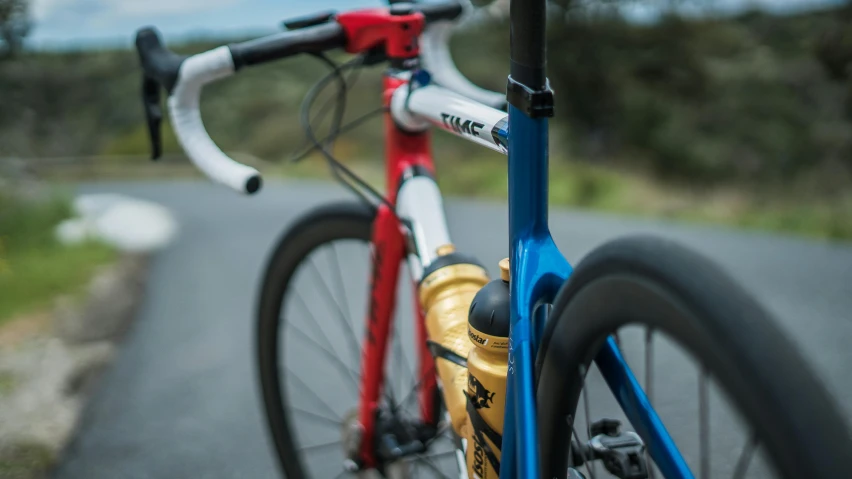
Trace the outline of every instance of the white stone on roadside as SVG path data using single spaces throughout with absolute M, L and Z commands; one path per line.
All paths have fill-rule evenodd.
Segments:
M 65 244 L 73 244 L 89 239 L 98 239 L 123 251 L 134 252 L 147 252 L 159 249 L 167 245 L 177 233 L 177 224 L 168 209 L 156 203 L 116 194 L 91 194 L 78 196 L 74 202 L 73 209 L 77 216 L 61 223 L 56 229 L 56 237 Z
M 40 337 L 5 351 L 0 350 L 0 371 L 13 374 L 18 382 L 10 393 L 0 397 L 0 445 L 13 445 L 19 443 L 37 443 L 45 446 L 57 454 L 67 442 L 73 430 L 82 406 L 80 393 L 88 374 L 93 374 L 114 356 L 115 345 L 107 341 L 89 343 L 82 345 L 67 345 L 58 338 Z
M 70 218 L 60 223 L 56 228 L 55 232 L 58 240 L 63 244 L 78 244 L 94 238 L 94 232 L 92 226 L 85 220 L 81 218 Z

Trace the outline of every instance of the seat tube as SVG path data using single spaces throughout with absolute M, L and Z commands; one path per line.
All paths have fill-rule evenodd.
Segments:
M 533 309 L 540 298 L 534 296 L 540 289 L 537 285 L 541 281 L 538 250 L 540 245 L 551 241 L 547 223 L 548 209 L 548 119 L 553 113 L 553 97 L 546 78 L 545 40 L 546 0 L 513 0 L 510 6 L 511 40 L 510 76 L 508 80 L 507 97 L 509 104 L 509 142 L 508 149 L 510 266 L 512 279 L 510 283 L 511 309 L 510 351 L 501 470 L 501 478 L 516 478 L 539 477 L 539 460 L 533 366 L 535 351 L 532 329 Z

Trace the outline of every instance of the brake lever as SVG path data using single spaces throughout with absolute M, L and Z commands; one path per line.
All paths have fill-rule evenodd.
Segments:
M 323 24 L 330 22 L 336 13 L 335 11 L 325 11 L 298 17 L 285 20 L 282 22 L 282 26 L 287 30 L 295 30 Z
M 160 98 L 160 86 L 157 81 L 144 75 L 142 87 L 142 97 L 147 123 L 152 151 L 152 160 L 156 160 L 161 157 L 162 151 L 161 129 L 162 117 L 162 110 Z

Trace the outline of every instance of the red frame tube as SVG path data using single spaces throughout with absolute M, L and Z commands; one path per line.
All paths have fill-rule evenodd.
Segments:
M 400 265 L 406 256 L 404 227 L 388 205 L 381 205 L 378 210 L 372 232 L 373 258 L 370 304 L 366 336 L 362 353 L 361 393 L 359 400 L 359 421 L 363 429 L 361 448 L 361 459 L 365 467 L 374 467 L 378 464 L 375 455 L 375 421 L 384 383 L 385 362 L 395 304 Z M 390 204 L 395 206 L 397 194 L 403 174 L 414 167 L 424 168 L 434 174 L 429 132 L 409 133 L 398 128 L 388 110 L 384 119 L 386 175 L 386 189 Z M 421 419 L 428 424 L 437 424 L 436 410 L 437 388 L 432 356 L 426 345 L 427 335 L 423 311 L 420 306 L 416 282 L 413 286 L 419 363 L 418 368 L 419 400 Z M 384 78 L 383 104 L 388 108 L 394 91 L 408 82 L 405 78 L 388 74 Z M 422 23 L 422 15 L 415 18 Z
M 406 171 L 418 167 L 424 168 L 434 176 L 435 170 L 431 152 L 431 135 L 429 131 L 411 133 L 401 130 L 393 120 L 391 114 L 387 112 L 384 120 L 386 144 L 386 183 L 392 204 L 396 204 L 396 198 L 403 175 Z M 413 292 L 415 313 L 414 317 L 417 322 L 417 338 L 419 361 L 419 370 L 417 382 L 420 386 L 419 392 L 421 419 L 428 424 L 436 424 L 438 418 L 435 417 L 436 405 L 437 383 L 435 375 L 434 360 L 427 346 L 428 335 L 425 323 L 425 315 L 419 301 L 418 284 L 413 283 Z M 406 84 L 406 80 L 387 75 L 384 80 L 384 105 L 389 108 L 392 97 L 396 89 Z
M 397 284 L 401 260 L 404 256 L 404 242 L 398 219 L 386 205 L 380 205 L 373 227 L 372 241 L 373 253 L 370 300 L 366 335 L 362 352 L 362 369 L 359 405 L 359 422 L 363 428 L 361 448 L 361 458 L 366 467 L 375 467 L 377 463 L 374 454 L 374 434 L 376 413 L 384 384 L 385 361 L 392 318 L 395 306 Z

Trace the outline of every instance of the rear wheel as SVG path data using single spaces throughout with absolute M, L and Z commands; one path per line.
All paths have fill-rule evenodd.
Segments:
M 348 453 L 359 440 L 356 420 L 360 380 L 360 355 L 362 334 L 366 329 L 367 306 L 371 259 L 370 237 L 375 210 L 355 202 L 320 207 L 306 214 L 289 229 L 271 256 L 260 296 L 257 335 L 259 373 L 267 422 L 282 470 L 289 479 L 311 478 L 322 479 L 358 476 L 346 469 Z M 389 347 L 381 414 L 384 426 L 412 430 L 419 428 L 417 392 L 419 385 L 414 373 L 415 360 L 414 325 L 411 320 L 410 289 L 401 287 L 398 292 L 397 315 Z M 454 442 L 447 427 L 439 424 L 438 433 L 430 432 L 425 439 L 427 451 L 381 467 L 379 471 L 360 472 L 361 477 L 457 477 Z
M 745 477 L 826 478 L 848 477 L 852 468 L 852 441 L 842 414 L 793 346 L 756 302 L 709 261 L 670 242 L 651 238 L 628 238 L 607 243 L 584 258 L 556 298 L 537 359 L 537 391 L 543 477 L 564 478 L 566 468 L 572 465 L 590 477 L 613 477 L 599 467 L 602 461 L 586 461 L 595 454 L 586 446 L 589 439 L 607 428 L 607 423 L 596 421 L 603 410 L 614 411 L 603 415 L 627 421 L 648 405 L 621 392 L 620 402 L 609 391 L 626 381 L 624 362 L 633 367 L 649 402 L 666 425 L 648 428 L 633 424 L 650 452 L 649 477 L 692 477 L 677 467 L 676 452 L 654 435 L 667 428 L 686 465 L 699 478 Z

